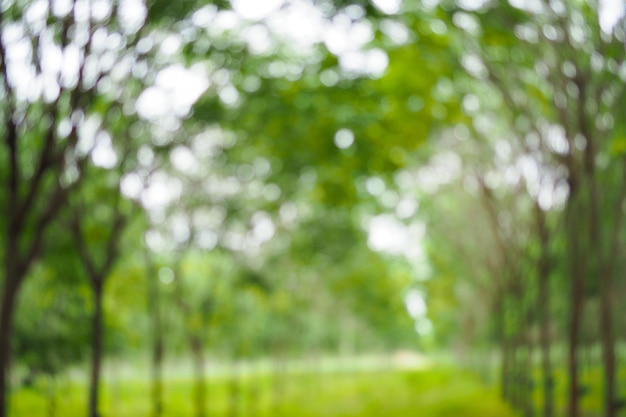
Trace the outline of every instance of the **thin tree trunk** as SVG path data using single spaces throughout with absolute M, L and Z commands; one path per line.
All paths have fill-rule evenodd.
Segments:
M 510 359 L 511 354 L 509 341 L 506 332 L 504 320 L 504 303 L 502 299 L 497 301 L 496 318 L 497 323 L 496 323 L 498 335 L 500 340 L 501 354 L 500 385 L 502 399 L 508 402 L 511 400 L 510 378 Z
M 578 347 L 584 302 L 584 276 L 585 272 L 576 257 L 579 253 L 578 250 L 574 250 L 571 254 L 570 263 L 572 280 L 571 285 L 571 301 L 570 320 L 568 334 L 568 375 L 569 379 L 568 396 L 568 417 L 580 417 L 579 399 L 580 389 L 579 385 Z M 577 245 L 571 242 L 578 237 L 570 235 L 570 244 L 576 249 Z
M 48 417 L 56 417 L 57 407 L 56 382 L 54 376 L 50 376 L 48 383 L 48 393 L 47 391 L 48 397 Z
M 523 376 L 520 357 L 521 355 L 521 345 L 519 341 L 519 336 L 516 335 L 511 338 L 513 339 L 511 349 L 510 379 L 511 401 L 515 409 L 523 410 Z
M 578 343 L 582 316 L 583 304 L 583 284 L 582 271 L 575 271 L 572 284 L 571 297 L 572 303 L 568 339 L 569 346 L 568 357 L 568 372 L 569 380 L 568 403 L 568 415 L 571 417 L 580 417 L 579 400 L 579 382 L 578 359 Z
M 536 208 L 537 212 L 538 230 L 541 246 L 540 258 L 538 264 L 538 304 L 537 302 L 540 330 L 540 339 L 542 378 L 543 404 L 542 413 L 542 417 L 553 417 L 554 413 L 554 384 L 550 354 L 551 347 L 550 342 L 550 301 L 551 301 L 549 284 L 550 264 L 548 249 L 548 231 L 545 222 L 544 215 L 538 205 Z
M 517 326 L 516 347 L 516 361 L 517 389 L 518 407 L 526 417 L 532 417 L 532 387 L 530 386 L 532 377 L 532 341 L 528 331 L 532 326 L 531 312 L 526 307 L 521 294 L 517 294 L 517 302 L 518 320 L 519 326 Z
M 585 299 L 585 281 L 587 270 L 587 261 L 581 249 L 581 238 L 580 234 L 582 226 L 581 222 L 582 202 L 582 197 L 577 180 L 571 177 L 569 181 L 570 189 L 570 195 L 565 214 L 565 225 L 566 235 L 568 271 L 570 275 L 570 319 L 568 324 L 567 343 L 568 341 L 567 371 L 569 383 L 567 395 L 567 416 L 572 417 L 581 417 L 579 401 L 580 397 L 579 366 L 578 361 L 579 351 L 578 347 Z
M 604 390 L 604 417 L 615 417 L 616 413 L 616 392 L 615 388 L 616 378 L 615 338 L 614 337 L 612 315 L 612 308 L 610 276 L 604 270 L 600 277 L 600 293 L 601 297 L 600 308 L 600 320 L 603 368 Z
M 92 348 L 92 358 L 90 378 L 88 413 L 89 417 L 100 417 L 99 409 L 99 391 L 102 361 L 103 339 L 103 310 L 102 306 L 103 298 L 103 279 L 92 279 L 94 302 L 94 310 L 92 318 L 92 338 L 91 342 Z
M 205 367 L 204 355 L 200 338 L 195 335 L 190 335 L 190 343 L 193 357 L 194 367 L 194 397 L 195 417 L 206 417 L 206 390 Z
M 534 367 L 533 360 L 533 346 L 532 339 L 528 333 L 526 336 L 526 351 L 524 375 L 524 401 L 525 415 L 528 417 L 533 417 L 535 413 L 533 397 L 534 386 L 533 381 L 532 372 Z
M 152 386 L 151 390 L 153 409 L 153 415 L 157 417 L 161 416 L 163 412 L 163 380 L 162 376 L 163 360 L 163 337 L 160 326 L 155 336 L 155 340 L 153 342 L 152 375 Z
M 163 325 L 161 311 L 160 294 L 154 265 L 151 260 L 147 248 L 145 248 L 145 257 L 147 276 L 146 275 L 148 290 L 148 306 L 151 324 L 152 354 L 151 384 L 152 414 L 155 417 L 160 417 L 163 412 L 163 381 L 162 377 L 164 348 L 163 335 Z
M 550 343 L 549 326 L 549 296 L 548 279 L 544 272 L 540 270 L 539 285 L 539 301 L 538 305 L 540 320 L 540 336 L 541 356 L 543 403 L 542 413 L 543 417 L 553 417 L 554 413 L 554 384 L 550 354 L 551 347 Z

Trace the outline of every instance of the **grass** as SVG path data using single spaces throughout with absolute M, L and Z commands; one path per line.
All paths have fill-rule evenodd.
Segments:
M 579 362 L 579 382 L 586 392 L 580 397 L 580 408 L 583 415 L 587 417 L 600 417 L 603 413 L 603 372 L 599 349 L 596 349 L 594 357 L 590 359 L 588 351 L 586 361 Z M 553 374 L 555 383 L 553 397 L 556 415 L 565 415 L 567 411 L 567 404 L 569 393 L 569 380 L 565 362 L 566 358 L 562 350 L 559 355 L 552 355 Z M 534 361 L 532 372 L 532 398 L 535 415 L 540 415 L 544 403 L 543 382 L 543 376 L 538 355 Z M 479 366 L 477 361 L 473 368 L 483 376 L 483 380 L 490 381 L 495 387 L 500 377 L 500 371 L 497 366 Z M 626 399 L 626 367 L 622 366 L 616 370 L 616 387 L 618 400 Z M 619 364 L 624 358 L 618 358 Z M 526 386 L 523 390 L 529 390 Z
M 236 410 L 232 406 L 231 388 L 233 380 L 226 377 L 214 377 L 209 380 L 207 392 L 207 417 L 419 417 L 513 417 L 511 410 L 500 401 L 495 390 L 485 387 L 473 374 L 450 367 L 406 371 L 388 371 L 380 370 L 322 373 L 283 374 L 280 378 L 268 374 L 247 376 L 240 379 Z M 11 417 L 84 417 L 86 413 L 86 385 L 79 381 L 66 381 L 55 385 L 55 407 L 50 409 L 50 386 L 44 383 L 15 391 L 11 399 Z M 108 380 L 103 383 L 101 411 L 104 417 L 146 417 L 151 415 L 149 382 L 143 378 L 116 380 Z M 179 417 L 193 416 L 193 383 L 189 378 L 169 378 L 164 384 L 164 416 Z
M 588 391 L 580 397 L 580 406 L 582 411 L 585 416 L 593 417 L 602 415 L 603 405 L 603 375 L 601 366 L 597 363 L 592 366 L 581 366 L 580 373 L 580 384 Z M 568 375 L 565 369 L 559 368 L 554 371 L 555 381 L 555 387 L 554 396 L 556 409 L 561 412 L 565 413 L 569 391 Z M 543 404 L 543 399 L 542 390 L 540 385 L 541 377 L 541 373 L 538 368 L 533 371 L 533 376 L 535 383 L 533 394 L 533 398 L 537 409 Z M 622 367 L 618 371 L 616 375 L 617 382 L 616 386 L 618 399 L 626 398 L 626 369 Z

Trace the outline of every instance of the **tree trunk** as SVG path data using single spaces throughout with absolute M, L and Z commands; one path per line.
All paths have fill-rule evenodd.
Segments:
M 20 273 L 16 246 L 17 238 L 11 236 L 11 230 L 9 230 L 7 249 L 5 254 L 4 277 L 4 281 L 0 311 L 0 417 L 4 417 L 8 416 L 8 401 L 9 381 L 11 361 L 11 338 L 18 290 L 25 274 L 25 272 Z
M 163 359 L 163 338 L 160 327 L 153 343 L 152 374 L 152 385 L 151 392 L 153 408 L 153 416 L 158 417 L 162 415 L 163 411 L 163 381 L 162 377 Z
M 502 399 L 508 402 L 511 400 L 510 372 L 511 358 L 510 344 L 506 332 L 504 320 L 504 316 L 503 299 L 498 302 L 501 305 L 496 314 L 497 324 L 501 347 L 501 358 L 500 381 L 501 395 Z
M 2 295 L 2 302 L 0 314 L 0 417 L 4 417 L 8 415 L 8 396 L 9 380 L 11 348 L 10 342 L 11 338 L 15 301 L 15 297 L 10 285 L 8 285 L 10 282 L 7 276 L 5 283 L 4 293 Z
M 47 392 L 48 400 L 48 417 L 55 417 L 57 413 L 57 403 L 56 386 L 56 382 L 54 376 L 50 376 L 48 382 L 48 388 Z
M 600 293 L 601 297 L 600 308 L 600 321 L 603 369 L 604 391 L 604 417 L 615 417 L 616 413 L 616 394 L 615 386 L 616 378 L 615 341 L 612 322 L 611 277 L 603 270 L 599 278 L 600 282 Z
M 572 272 L 571 295 L 571 314 L 569 326 L 568 339 L 569 348 L 568 353 L 568 375 L 569 379 L 568 400 L 568 413 L 569 417 L 580 417 L 579 400 L 579 389 L 578 344 L 582 317 L 584 297 L 584 272 L 582 268 L 576 268 L 578 262 L 574 261 L 572 266 L 576 269 Z
M 533 357 L 533 346 L 532 339 L 528 333 L 526 336 L 526 352 L 524 372 L 524 404 L 525 416 L 532 417 L 535 415 L 534 400 L 533 396 L 534 386 L 532 373 L 534 368 Z
M 538 312 L 540 328 L 540 341 L 541 357 L 542 379 L 543 402 L 542 417 L 553 417 L 554 413 L 554 382 L 552 372 L 552 367 L 550 353 L 551 348 L 550 341 L 550 299 L 549 276 L 550 270 L 548 248 L 548 240 L 547 231 L 543 219 L 539 220 L 539 231 L 541 242 L 541 252 L 539 261 L 538 280 Z M 540 212 L 537 216 L 543 216 Z
M 579 403 L 580 391 L 578 357 L 578 347 L 585 295 L 585 280 L 587 272 L 587 262 L 580 245 L 581 212 L 583 212 L 581 205 L 582 196 L 576 185 L 570 181 L 570 196 L 565 215 L 568 268 L 571 279 L 570 284 L 570 320 L 568 326 L 568 347 L 567 370 L 569 382 L 567 402 L 567 416 L 572 417 L 581 417 Z
M 151 324 L 152 354 L 151 384 L 152 414 L 155 417 L 160 417 L 163 413 L 163 381 L 162 376 L 164 348 L 163 335 L 163 326 L 160 301 L 160 296 L 157 279 L 157 274 L 146 247 L 145 252 L 145 256 L 147 276 L 146 275 L 148 290 L 148 307 Z
M 91 342 L 92 348 L 92 358 L 90 380 L 89 396 L 88 413 L 89 417 L 100 417 L 99 409 L 99 390 L 101 371 L 103 343 L 103 309 L 102 305 L 103 299 L 103 280 L 92 277 L 92 287 L 94 299 L 94 310 L 92 318 L 92 338 Z
M 190 343 L 193 357 L 194 367 L 194 395 L 195 417 L 206 417 L 206 391 L 205 368 L 205 364 L 204 355 L 200 338 L 195 335 L 190 335 Z
M 552 373 L 552 367 L 550 353 L 551 348 L 549 330 L 549 299 L 548 276 L 542 271 L 540 271 L 539 284 L 539 303 L 538 303 L 540 326 L 541 365 L 542 371 L 542 382 L 543 400 L 542 417 L 553 417 L 554 413 L 554 381 Z
M 519 334 L 512 337 L 512 342 L 510 358 L 509 372 L 510 386 L 509 384 L 510 394 L 510 400 L 514 408 L 518 410 L 523 410 L 523 375 L 521 363 L 521 344 L 519 341 Z

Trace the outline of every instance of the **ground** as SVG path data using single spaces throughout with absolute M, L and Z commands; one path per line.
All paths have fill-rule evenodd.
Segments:
M 416 370 L 383 370 L 343 371 L 319 373 L 290 373 L 278 378 L 267 375 L 247 376 L 239 380 L 237 400 L 233 402 L 232 379 L 226 376 L 211 378 L 207 392 L 208 417 L 276 417 L 280 416 L 307 417 L 487 417 L 510 417 L 515 415 L 499 400 L 495 389 L 485 386 L 475 374 L 452 367 L 438 367 Z M 79 381 L 57 383 L 54 408 L 50 408 L 50 387 L 43 382 L 34 387 L 18 389 L 12 396 L 11 417 L 42 417 L 46 416 L 83 417 L 86 413 L 86 387 Z M 102 417 L 134 417 L 150 415 L 149 388 L 147 379 L 125 379 L 121 381 L 106 381 L 103 388 Z M 193 382 L 184 378 L 167 378 L 164 385 L 164 416 L 180 417 L 193 416 Z M 236 410 L 230 405 L 237 403 Z

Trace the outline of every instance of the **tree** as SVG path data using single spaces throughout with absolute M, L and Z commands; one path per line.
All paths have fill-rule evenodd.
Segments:
M 0 13 L 0 52 L 2 80 L 2 124 L 3 148 L 1 153 L 7 162 L 1 173 L 7 192 L 3 202 L 4 246 L 0 325 L 0 416 L 7 416 L 6 396 L 14 315 L 20 290 L 33 265 L 41 256 L 52 225 L 57 221 L 70 196 L 79 188 L 85 167 L 93 162 L 97 165 L 109 163 L 111 137 L 107 134 L 108 126 L 123 117 L 124 107 L 137 91 L 130 88 L 133 77 L 138 79 L 146 75 L 132 70 L 139 67 L 146 49 L 146 42 L 141 42 L 146 10 L 142 3 L 130 3 L 120 6 L 105 1 L 100 8 L 92 8 L 88 2 L 78 1 L 66 7 L 59 4 L 9 2 Z
M 89 417 L 99 417 L 99 388 L 103 350 L 104 325 L 103 304 L 105 286 L 118 258 L 124 229 L 129 219 L 128 207 L 124 209 L 119 182 L 122 176 L 114 171 L 96 172 L 96 176 L 82 193 L 75 195 L 70 208 L 71 217 L 68 222 L 75 242 L 75 247 L 92 291 L 93 301 L 91 347 L 92 351 L 90 381 L 88 413 Z M 119 169 L 124 170 L 123 160 Z M 112 198 L 110 202 L 106 201 L 107 197 Z

